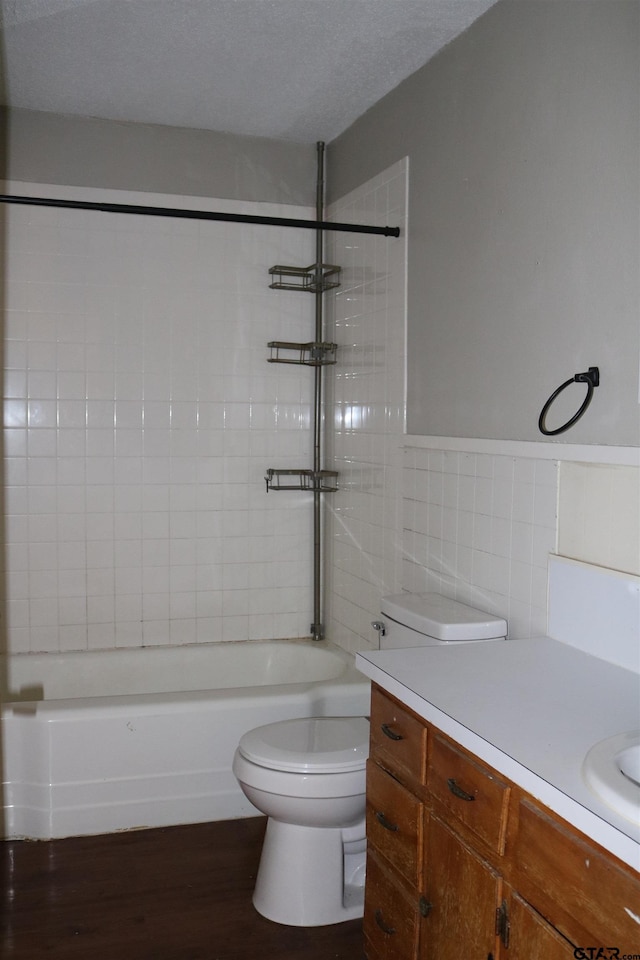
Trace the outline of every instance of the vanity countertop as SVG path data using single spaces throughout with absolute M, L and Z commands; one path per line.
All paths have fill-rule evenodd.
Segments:
M 593 744 L 608 737 L 640 727 L 640 675 L 548 637 L 372 651 L 356 655 L 356 666 L 363 674 L 540 801 L 633 868 L 640 869 L 640 828 L 602 803 L 585 785 L 581 772 L 583 758 Z

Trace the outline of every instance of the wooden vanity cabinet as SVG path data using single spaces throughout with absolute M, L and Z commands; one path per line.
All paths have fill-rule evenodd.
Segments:
M 369 960 L 547 960 L 570 960 L 581 946 L 586 957 L 597 955 L 597 948 L 606 948 L 604 957 L 640 954 L 640 875 L 608 853 L 374 684 L 372 691 L 370 760 L 367 769 L 367 871 L 364 924 L 365 952 Z

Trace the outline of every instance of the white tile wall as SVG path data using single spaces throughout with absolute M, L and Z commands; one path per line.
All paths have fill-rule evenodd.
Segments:
M 311 514 L 308 494 L 265 493 L 265 468 L 310 466 L 310 411 L 312 380 L 308 368 L 266 364 L 268 340 L 306 341 L 313 336 L 313 297 L 269 290 L 267 268 L 275 263 L 309 264 L 314 258 L 314 234 L 306 231 L 30 208 L 4 207 L 4 439 L 6 616 L 10 651 L 44 651 L 307 635 L 312 616 Z M 369 622 L 378 615 L 380 595 L 403 590 L 437 590 L 508 617 L 512 638 L 546 631 L 546 555 L 556 549 L 557 461 L 505 454 L 425 448 L 405 437 L 406 162 L 402 160 L 336 204 L 330 213 L 334 219 L 402 226 L 400 239 L 337 233 L 326 258 L 343 266 L 341 288 L 327 300 L 327 337 L 339 343 L 338 363 L 326 376 L 327 465 L 340 470 L 339 492 L 327 496 L 326 634 L 352 652 L 377 644 Z M 562 463 L 558 549 L 569 556 L 639 573 L 638 468 Z M 313 211 L 266 205 L 76 190 L 64 191 L 69 197 L 313 218 Z M 49 188 L 22 184 L 16 192 L 41 194 Z
M 547 558 L 556 548 L 557 461 L 417 448 L 408 445 L 405 450 L 403 541 L 404 564 L 403 588 L 413 592 L 429 590 L 444 594 L 507 618 L 510 637 L 515 638 L 545 633 L 547 622 Z
M 268 268 L 275 263 L 306 264 L 314 259 L 312 231 L 29 207 L 5 207 L 4 217 L 4 441 L 6 610 L 10 651 L 46 651 L 307 635 L 311 618 L 311 519 L 308 494 L 266 493 L 263 477 L 266 467 L 309 466 L 311 381 L 308 368 L 267 364 L 268 340 L 309 340 L 313 329 L 313 298 L 304 294 L 269 290 Z M 309 218 L 313 212 L 295 207 L 89 191 L 57 188 L 59 196 Z M 47 186 L 22 184 L 12 192 L 46 194 Z
M 404 389 L 406 293 L 407 160 L 402 160 L 331 207 L 331 219 L 401 227 L 401 236 L 397 239 L 341 233 L 332 238 L 331 259 L 342 267 L 341 285 L 328 312 L 328 336 L 339 345 L 337 363 L 328 379 L 328 454 L 339 474 L 339 491 L 325 498 L 329 549 L 327 634 L 351 652 L 375 645 L 376 635 L 370 626 L 382 594 L 401 589 L 401 481 L 402 447 L 405 422 L 405 393 Z

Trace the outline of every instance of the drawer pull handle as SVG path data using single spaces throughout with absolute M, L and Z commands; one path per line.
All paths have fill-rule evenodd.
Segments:
M 389 821 L 383 812 L 379 811 L 376 814 L 376 818 L 381 825 L 386 829 L 390 831 L 395 832 L 399 829 L 398 825 Z
M 394 741 L 399 741 L 403 739 L 403 736 L 393 732 L 393 731 L 388 725 L 383 723 L 381 726 L 381 730 L 385 736 Z
M 421 897 L 419 901 L 419 911 L 422 917 L 427 918 L 431 911 L 433 905 L 424 898 L 426 897 Z
M 475 796 L 466 792 L 459 786 L 454 778 L 447 778 L 447 784 L 449 789 L 452 794 L 458 798 L 468 802 L 475 801 Z
M 375 912 L 375 920 L 377 924 L 384 933 L 390 935 L 394 935 L 396 932 L 395 928 L 389 926 L 384 922 L 381 909 L 377 909 Z

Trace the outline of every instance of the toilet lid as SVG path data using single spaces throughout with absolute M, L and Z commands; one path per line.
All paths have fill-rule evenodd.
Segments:
M 252 730 L 242 736 L 239 743 L 239 751 L 248 760 L 258 765 L 281 771 L 317 773 L 344 772 L 364 769 L 368 755 L 369 733 L 369 721 L 363 717 L 350 717 L 330 718 L 325 717 L 288 720 L 269 724 Z

